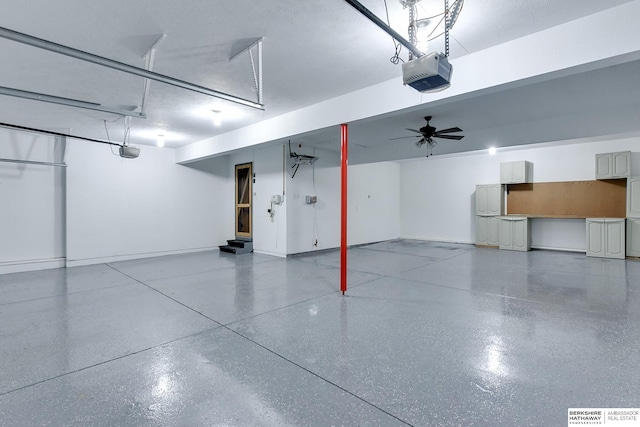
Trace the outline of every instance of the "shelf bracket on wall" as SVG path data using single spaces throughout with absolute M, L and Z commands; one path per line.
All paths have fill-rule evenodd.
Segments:
M 238 51 L 233 53 L 232 54 L 229 59 L 230 63 L 232 61 L 242 54 L 248 51 L 255 85 L 253 89 L 257 94 L 257 101 L 259 104 L 263 104 L 263 51 L 262 46 L 264 38 L 260 37 Z M 254 48 L 257 52 L 257 67 L 255 61 L 253 52 Z

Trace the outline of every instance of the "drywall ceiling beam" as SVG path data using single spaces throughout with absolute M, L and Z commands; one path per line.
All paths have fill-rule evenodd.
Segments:
M 356 0 L 344 0 L 350 5 L 397 41 L 418 57 L 424 56 L 424 53 L 419 50 L 411 43 L 393 29 L 358 1 Z
M 188 82 L 137 67 L 66 46 L 25 34 L 14 31 L 0 26 L 0 37 L 78 59 L 141 77 L 146 78 L 206 95 L 222 99 L 242 105 L 262 110 L 264 110 L 264 106 L 256 102 L 241 98 L 211 89 Z
M 51 103 L 73 107 L 86 109 L 126 116 L 145 119 L 147 115 L 137 112 L 128 110 L 109 107 L 96 103 L 61 97 L 6 87 L 0 86 L 0 95 L 4 95 L 27 99 L 38 101 Z

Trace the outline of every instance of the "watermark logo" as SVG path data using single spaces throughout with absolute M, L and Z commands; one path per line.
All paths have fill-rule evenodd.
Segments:
M 568 426 L 598 426 L 623 427 L 640 427 L 640 408 L 568 408 Z

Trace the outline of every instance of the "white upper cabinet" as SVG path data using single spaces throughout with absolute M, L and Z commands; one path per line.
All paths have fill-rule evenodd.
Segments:
M 498 216 L 502 214 L 503 210 L 503 190 L 501 184 L 489 184 L 485 185 L 476 185 L 476 215 L 483 216 Z
M 515 184 L 532 182 L 532 170 L 531 163 L 527 161 L 517 161 L 513 162 L 500 162 L 500 180 L 502 184 Z
M 627 182 L 627 217 L 640 218 L 640 178 L 629 178 Z
M 629 177 L 631 173 L 631 151 L 626 151 L 622 152 L 596 154 L 595 164 L 596 168 L 596 179 L 612 179 Z

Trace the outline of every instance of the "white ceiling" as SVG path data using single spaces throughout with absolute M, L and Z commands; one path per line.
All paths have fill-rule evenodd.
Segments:
M 131 144 L 154 144 L 158 132 L 165 133 L 168 147 L 176 147 L 221 134 L 399 76 L 401 67 L 388 62 L 394 50 L 390 37 L 341 0 L 310 1 L 294 0 L 193 0 L 185 1 L 153 0 L 88 2 L 84 0 L 3 0 L 0 26 L 143 68 L 143 54 L 162 33 L 168 35 L 156 51 L 154 71 L 248 99 L 256 100 L 248 55 L 229 62 L 229 54 L 259 37 L 264 37 L 264 112 L 152 81 L 146 120 L 132 120 Z M 629 63 L 461 100 L 451 100 L 425 110 L 419 107 L 357 122 L 351 126 L 353 158 L 357 163 L 359 149 L 369 161 L 423 156 L 410 139 L 389 143 L 388 139 L 410 134 L 403 129 L 422 127 L 424 114 L 434 115 L 432 124 L 439 128 L 458 126 L 465 130 L 463 142 L 442 142 L 434 152 L 438 154 L 482 148 L 491 140 L 499 146 L 632 132 L 638 129 L 631 111 L 640 111 L 640 63 Z M 0 38 L 0 86 L 89 101 L 112 106 L 140 106 L 143 79 Z M 467 0 L 452 34 L 451 58 L 459 57 L 621 4 L 630 0 L 527 0 Z M 0 121 L 106 139 L 105 119 L 113 140 L 122 141 L 123 121 L 116 115 L 8 97 L 0 96 Z M 335 139 L 328 129 L 294 137 L 314 146 L 332 149 Z M 393 28 L 404 35 L 407 17 L 398 0 L 387 0 Z M 362 0 L 363 4 L 384 19 L 384 0 Z M 222 110 L 227 116 L 221 127 L 213 127 L 209 110 Z M 421 14 L 443 3 L 439 0 L 422 0 L 419 10 Z M 429 50 L 442 50 L 442 38 L 431 43 Z

